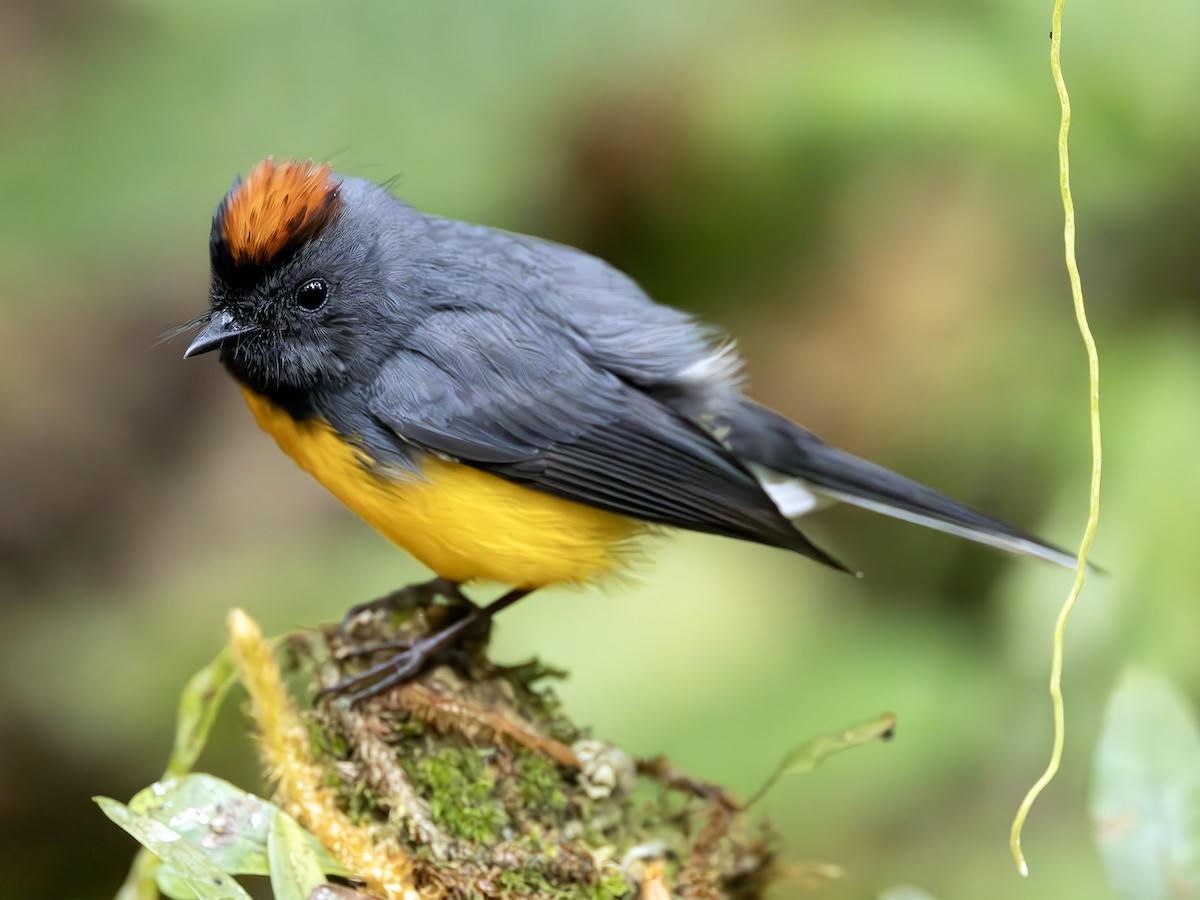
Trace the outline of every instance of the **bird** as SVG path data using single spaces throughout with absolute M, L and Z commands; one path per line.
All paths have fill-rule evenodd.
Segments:
M 849 567 L 807 538 L 797 524 L 805 514 L 831 503 L 849 504 L 998 548 L 1073 568 L 1075 557 L 1038 537 L 838 448 L 745 395 L 742 388 L 743 360 L 719 330 L 649 297 L 633 279 L 595 256 L 558 243 L 423 213 L 372 181 L 335 174 L 329 163 L 267 157 L 234 183 L 216 208 L 210 238 L 211 286 L 208 309 L 185 326 L 194 334 L 184 357 L 216 351 L 261 428 L 298 464 L 362 519 L 436 573 L 425 592 L 469 605 L 469 613 L 331 688 L 356 702 L 409 680 L 504 608 L 548 584 L 591 582 L 625 570 L 649 534 L 669 528 L 702 532 L 788 550 L 844 572 Z M 485 607 L 470 603 L 461 588 L 481 580 L 511 588 Z

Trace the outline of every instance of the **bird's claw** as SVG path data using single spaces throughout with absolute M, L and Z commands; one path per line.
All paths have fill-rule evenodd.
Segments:
M 386 649 L 395 649 L 399 651 L 383 661 L 320 689 L 315 696 L 317 700 L 334 695 L 345 694 L 350 705 L 356 704 L 413 678 L 421 672 L 429 662 L 448 646 L 441 633 L 416 641 L 388 641 L 345 650 L 343 658 L 364 655 Z

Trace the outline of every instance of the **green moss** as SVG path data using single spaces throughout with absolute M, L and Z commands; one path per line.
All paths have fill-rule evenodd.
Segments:
M 571 744 L 586 735 L 563 714 L 560 699 L 548 681 L 561 680 L 566 677 L 566 672 L 543 664 L 536 659 L 524 664 L 502 668 L 503 673 L 512 687 L 519 704 L 531 720 L 536 720 L 542 733 L 565 744 Z
M 392 731 L 391 740 L 398 745 L 414 740 L 421 739 L 425 736 L 428 730 L 428 725 L 417 718 L 407 718 L 392 724 Z
M 363 782 L 357 781 L 348 783 L 339 779 L 339 793 L 343 802 L 343 807 L 347 815 L 355 824 L 360 825 L 384 817 L 381 809 L 384 799 L 379 793 Z
M 628 881 L 616 866 L 610 866 L 604 871 L 602 879 L 592 888 L 592 897 L 596 900 L 614 900 L 632 895 L 633 889 Z
M 514 768 L 519 788 L 521 806 L 532 811 L 536 815 L 547 809 L 558 812 L 566 809 L 568 802 L 563 789 L 563 777 L 557 765 L 542 756 L 523 750 L 515 754 Z
M 489 846 L 498 840 L 500 829 L 508 823 L 508 816 L 496 797 L 497 774 L 495 768 L 481 760 L 479 752 L 469 748 L 443 747 L 434 754 L 413 760 L 400 760 L 418 793 L 427 801 L 433 821 L 451 837 Z
M 308 732 L 310 745 L 312 752 L 311 758 L 318 761 L 324 753 L 330 755 L 339 760 L 347 758 L 350 752 L 350 746 L 345 736 L 331 726 L 327 717 L 312 710 L 308 710 L 302 716 L 302 721 Z
M 576 772 L 488 724 L 487 715 L 506 719 L 524 730 L 571 745 L 586 732 L 564 716 L 557 697 L 545 681 L 556 674 L 534 662 L 520 667 L 494 667 L 479 650 L 458 666 L 431 671 L 428 682 L 439 698 L 457 698 L 461 703 L 431 703 L 428 713 L 418 705 L 376 702 L 363 710 L 368 727 L 377 751 L 365 758 L 354 749 L 359 736 L 340 719 L 314 709 L 310 726 L 314 748 L 324 759 L 331 784 L 349 817 L 399 841 L 414 860 L 414 868 L 459 900 L 488 896 L 548 898 L 552 900 L 617 900 L 634 896 L 635 888 L 616 863 L 632 847 L 661 844 L 663 859 L 687 859 L 713 805 L 644 773 L 632 791 L 598 799 L 589 797 Z M 711 872 L 700 873 L 716 885 L 732 873 L 755 872 L 770 859 L 762 839 L 749 840 L 732 832 L 718 837 Z M 421 804 L 383 796 L 359 783 L 394 784 L 386 769 L 396 766 Z M 360 641 L 411 639 L 411 627 L 399 633 L 381 616 L 372 634 L 369 622 L 360 628 Z M 330 629 L 332 651 L 317 658 L 337 660 L 338 635 Z M 378 754 L 380 738 L 391 746 L 392 754 Z M 754 891 L 734 891 L 729 895 L 756 896 Z
M 498 879 L 499 883 L 506 893 L 513 896 L 563 898 L 569 897 L 569 892 L 554 887 L 543 875 L 535 870 L 526 867 L 518 870 L 514 869 L 503 872 Z
M 597 900 L 615 900 L 633 895 L 633 888 L 616 867 L 612 866 L 596 884 L 589 886 L 581 884 L 557 884 L 547 878 L 543 870 L 531 865 L 505 871 L 497 879 L 506 896 L 548 898 L 552 900 L 583 900 L 588 897 Z

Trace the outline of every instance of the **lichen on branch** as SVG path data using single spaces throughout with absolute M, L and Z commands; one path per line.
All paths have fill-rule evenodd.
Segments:
M 443 624 L 449 608 L 412 606 L 358 617 L 349 638 L 332 628 L 288 636 L 273 655 L 244 613 L 231 614 L 230 625 L 239 671 L 249 690 L 264 763 L 275 784 L 278 804 L 296 816 L 365 885 L 362 889 L 378 897 L 618 897 L 675 895 L 700 898 L 757 897 L 772 874 L 772 838 L 766 826 L 750 827 L 735 800 L 719 788 L 686 778 L 661 761 L 639 761 L 567 719 L 549 684 L 557 674 L 540 665 L 500 666 L 487 659 L 485 637 L 415 680 L 354 706 L 339 698 L 315 700 L 316 692 L 366 664 L 350 651 L 365 643 L 412 640 Z M 289 693 L 274 657 L 284 658 Z

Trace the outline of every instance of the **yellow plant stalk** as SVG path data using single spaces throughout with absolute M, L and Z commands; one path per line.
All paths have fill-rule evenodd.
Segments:
M 259 626 L 241 608 L 230 611 L 227 624 L 239 677 L 249 694 L 259 734 L 259 751 L 270 776 L 276 784 L 280 805 L 303 825 L 351 872 L 364 880 L 370 890 L 390 900 L 418 900 L 419 896 L 412 884 L 410 858 L 394 841 L 377 841 L 370 831 L 354 826 L 338 806 L 334 792 L 324 786 L 320 769 L 312 764 L 308 734 L 284 688 L 279 668 Z
M 1052 19 L 1050 63 L 1052 74 L 1060 101 L 1061 119 L 1058 142 L 1060 185 L 1064 209 L 1064 231 L 1065 261 L 1069 277 L 1077 322 L 1088 356 L 1092 461 L 1089 515 L 1078 554 L 1075 579 L 1059 614 L 1053 634 L 1053 652 L 1049 684 L 1054 720 L 1054 737 L 1050 760 L 1043 774 L 1031 788 L 1020 805 L 1012 823 L 1010 845 L 1018 870 L 1022 876 L 1028 875 L 1028 867 L 1021 848 L 1021 831 L 1033 803 L 1059 770 L 1065 738 L 1065 717 L 1061 681 L 1063 662 L 1063 639 L 1067 621 L 1083 588 L 1087 556 L 1091 547 L 1099 518 L 1101 470 L 1101 439 L 1099 405 L 1099 364 L 1096 346 L 1087 319 L 1075 253 L 1075 215 L 1069 180 L 1068 136 L 1071 116 L 1070 103 L 1061 68 L 1061 33 L 1063 0 L 1055 0 Z

